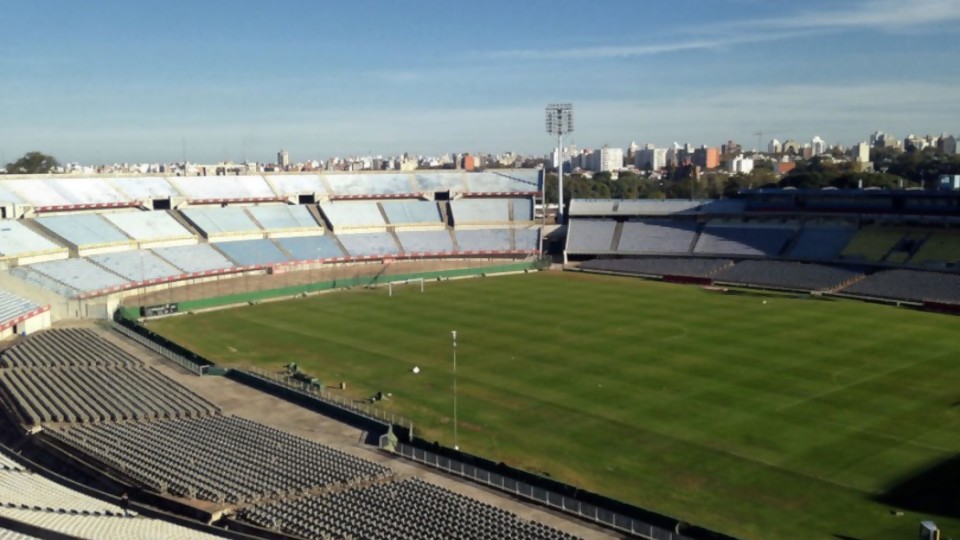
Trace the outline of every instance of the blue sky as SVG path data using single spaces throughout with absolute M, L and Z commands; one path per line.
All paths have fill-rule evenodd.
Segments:
M 960 0 L 655 0 L 382 1 L 101 0 L 27 1 L 0 0 L 5 23 L 0 39 L 0 158 L 8 161 L 29 150 L 49 151 L 65 162 L 179 161 L 185 148 L 190 161 L 273 160 L 278 149 L 286 148 L 294 160 L 369 153 L 518 152 L 547 153 L 553 142 L 543 131 L 543 106 L 551 101 L 574 102 L 576 109 L 575 143 L 581 147 L 680 142 L 717 145 L 731 138 L 756 147 L 756 131 L 807 141 L 816 134 L 832 142 L 855 143 L 877 128 L 898 135 L 960 131 Z

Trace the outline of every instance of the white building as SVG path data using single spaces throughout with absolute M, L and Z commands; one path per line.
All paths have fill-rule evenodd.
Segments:
M 852 154 L 855 162 L 862 163 L 866 163 L 870 161 L 870 145 L 866 142 L 861 142 L 854 146 Z
M 768 143 L 768 147 L 767 152 L 773 154 L 777 154 L 782 152 L 782 145 L 779 140 L 774 138 Z
M 668 152 L 666 148 L 655 148 L 651 145 L 647 145 L 646 147 L 637 151 L 634 163 L 637 168 L 645 170 L 647 169 L 655 171 L 659 170 L 667 166 L 667 154 Z
M 750 158 L 745 158 L 741 153 L 731 161 L 729 167 L 730 172 L 734 174 L 749 174 L 754 168 L 754 160 Z
M 289 153 L 285 150 L 280 150 L 277 155 L 277 163 L 280 167 L 285 168 L 290 165 Z
M 604 172 L 619 171 L 623 166 L 623 150 L 619 148 L 611 148 L 606 145 L 602 148 L 594 151 L 590 164 L 590 169 L 596 172 Z
M 827 152 L 828 148 L 826 143 L 823 139 L 818 136 L 816 136 L 812 139 L 810 147 L 812 151 L 813 155 L 821 155 Z

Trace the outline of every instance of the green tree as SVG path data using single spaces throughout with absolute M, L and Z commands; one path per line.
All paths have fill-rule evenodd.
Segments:
M 6 164 L 6 170 L 8 174 L 45 174 L 51 172 L 60 165 L 56 158 L 37 151 L 27 153 L 16 161 Z

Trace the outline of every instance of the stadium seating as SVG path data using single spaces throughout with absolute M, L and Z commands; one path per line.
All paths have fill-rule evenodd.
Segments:
M 540 249 L 539 245 L 540 231 L 538 228 L 531 228 L 527 229 L 514 229 L 515 241 L 514 249 L 520 251 L 535 251 Z
M 670 258 L 642 258 L 638 259 L 599 259 L 582 262 L 581 269 L 652 276 L 680 276 L 702 278 L 712 277 L 718 272 L 734 264 L 732 260 L 726 259 Z
M 209 176 L 205 177 L 168 177 L 168 181 L 189 201 L 197 203 L 224 202 L 236 201 L 243 202 L 278 200 L 278 195 L 274 193 L 262 176 Z
M 461 193 L 470 191 L 463 173 L 445 172 L 425 172 L 421 171 L 414 174 L 416 184 L 422 192 L 442 192 Z
M 270 175 L 265 178 L 274 186 L 274 192 L 283 197 L 289 197 L 299 195 L 323 195 L 327 193 L 327 189 L 320 177 L 313 174 L 287 174 L 283 175 Z
M 439 230 L 435 231 L 398 231 L 397 235 L 405 253 L 452 253 L 454 249 L 450 233 L 446 230 Z
M 659 220 L 625 221 L 617 248 L 618 253 L 654 253 L 675 254 L 688 252 L 695 236 L 697 227 L 696 222 Z
M 617 222 L 612 220 L 579 218 L 574 218 L 569 221 L 566 250 L 570 254 L 600 254 L 612 252 L 611 246 L 614 239 Z
M 243 207 L 236 206 L 220 207 L 215 206 L 209 207 L 198 206 L 185 208 L 180 212 L 206 237 L 212 240 L 232 237 L 237 238 L 249 238 L 262 236 L 261 228 L 257 225 Z
M 836 259 L 850 241 L 856 232 L 852 226 L 840 223 L 812 224 L 807 224 L 801 231 L 795 243 L 789 252 L 788 257 L 797 259 L 826 261 Z
M 516 201 L 512 199 L 458 199 L 450 202 L 450 207 L 453 217 L 453 221 L 456 226 L 466 225 L 507 223 L 511 221 L 511 206 Z M 522 216 L 517 221 L 526 221 L 533 218 Z M 530 201 L 521 200 L 521 205 Z
M 74 296 L 78 294 L 98 292 L 107 289 L 120 288 L 130 285 L 129 281 L 106 270 L 85 258 L 76 258 L 37 263 L 24 267 L 19 267 L 12 270 L 15 275 L 19 275 L 30 281 L 41 283 L 48 280 L 41 279 L 33 280 L 26 275 L 33 272 L 41 274 L 53 282 L 48 288 L 52 290 L 72 291 L 68 296 Z
M 444 538 L 457 538 L 481 540 L 495 540 L 508 539 L 573 540 L 573 536 L 533 521 L 524 520 L 509 512 L 415 478 L 389 483 L 384 483 L 318 496 L 305 497 L 294 501 L 270 504 L 242 510 L 239 516 L 244 520 L 265 528 L 277 528 L 286 533 L 305 538 L 362 538 L 370 540 L 385 540 L 399 538 L 414 540 L 428 540 Z
M 66 258 L 68 254 L 68 249 L 51 241 L 30 229 L 17 220 L 1 220 L 0 225 L 0 256 L 5 259 L 17 258 L 17 259 L 43 257 L 52 255 L 52 258 Z
M 276 243 L 296 260 L 304 261 L 332 259 L 341 258 L 346 256 L 334 238 L 328 235 L 321 236 L 307 236 L 284 238 L 277 239 Z
M 217 271 L 232 268 L 235 264 L 214 248 L 212 244 L 198 244 L 194 245 L 156 248 L 151 251 L 185 273 L 196 273 Z
M 110 245 L 125 245 L 131 248 L 135 246 L 130 238 L 109 222 L 100 214 L 73 214 L 67 215 L 40 217 L 35 219 L 36 223 L 51 231 L 71 244 L 81 249 L 87 249 Z
M 164 211 L 134 211 L 130 212 L 118 212 L 102 214 L 104 218 L 129 237 L 143 245 L 147 243 L 151 244 L 181 240 L 188 240 L 196 242 L 196 237 L 168 213 Z
M 38 303 L 7 291 L 0 290 L 0 324 L 10 321 L 40 308 L 41 307 Z
M 32 285 L 34 285 L 66 298 L 71 298 L 80 294 L 80 291 L 51 278 L 27 266 L 20 266 L 9 270 L 11 275 Z
M 387 468 L 254 422 L 236 417 L 204 416 L 205 417 L 130 423 L 108 422 L 75 426 L 47 431 L 55 437 L 125 472 L 151 488 L 177 496 L 219 502 L 237 503 L 271 496 L 300 494 L 314 488 L 385 477 L 389 472 Z M 143 452 L 142 448 L 151 448 L 151 452 Z
M 268 205 L 250 207 L 246 209 L 250 216 L 268 233 L 288 233 L 295 232 L 315 234 L 322 232 L 321 227 L 310 213 L 306 206 L 298 205 Z
M 164 279 L 179 275 L 180 270 L 148 250 L 137 250 L 91 256 L 87 259 L 132 282 L 142 282 L 150 280 Z
M 931 233 L 922 244 L 910 260 L 910 264 L 926 266 L 943 266 L 960 261 L 960 233 L 952 231 L 937 231 Z
M 362 257 L 400 254 L 400 249 L 393 237 L 388 233 L 377 232 L 375 233 L 353 233 L 337 235 L 350 257 Z
M 361 196 L 368 197 L 372 195 L 386 196 L 397 195 L 410 195 L 416 193 L 409 174 L 327 174 L 325 179 L 330 188 L 331 196 L 348 197 L 354 197 Z
M 960 275 L 912 270 L 889 270 L 873 274 L 845 288 L 840 292 L 857 295 L 914 302 L 931 301 L 949 303 L 960 303 Z
M 325 202 L 320 205 L 321 210 L 333 229 L 338 233 L 345 230 L 356 230 L 360 231 L 367 230 L 382 229 L 387 225 L 377 203 L 368 201 L 346 202 Z
M 100 206 L 121 206 L 131 204 L 131 199 L 118 191 L 104 179 L 92 178 L 71 178 L 67 179 L 55 178 L 38 178 L 34 179 L 20 179 L 3 182 L 5 187 L 23 201 L 41 211 L 50 210 L 61 210 L 73 208 L 79 209 Z
M 861 229 L 856 233 L 842 252 L 844 260 L 877 262 L 884 259 L 904 238 L 908 231 L 904 229 L 880 226 L 869 226 Z
M 506 193 L 535 192 L 539 191 L 539 181 L 540 171 L 531 169 L 525 170 L 498 171 L 469 173 L 464 176 L 467 181 L 467 190 L 472 193 Z
M 38 368 L 61 367 L 105 367 L 128 368 L 143 367 L 142 362 L 99 336 L 91 330 L 76 328 L 59 328 L 45 330 L 28 336 L 0 354 L 0 368 Z
M 728 255 L 763 256 L 772 257 L 777 256 L 794 234 L 796 226 L 788 224 L 769 224 L 734 222 L 710 221 L 704 229 L 694 249 L 695 253 L 705 254 Z
M 461 252 L 488 251 L 498 252 L 511 251 L 513 248 L 511 241 L 511 229 L 477 229 L 475 230 L 460 230 L 456 231 L 457 242 Z
M 398 201 L 387 201 L 380 203 L 390 225 L 401 226 L 442 226 L 441 217 L 436 203 L 431 201 L 419 201 L 402 200 Z
M 134 201 L 148 201 L 156 199 L 172 199 L 184 196 L 165 178 L 159 177 L 131 177 L 129 178 L 111 178 L 107 180 L 116 190 L 126 195 L 127 198 Z
M 45 509 L 27 509 L 0 505 L 0 515 L 24 523 L 47 530 L 67 535 L 71 538 L 82 538 L 88 540 L 209 540 L 219 539 L 224 537 L 205 533 L 164 521 L 140 517 L 124 517 L 115 513 L 111 515 L 99 515 L 77 511 L 71 512 L 50 511 Z
M 258 239 L 256 240 L 245 240 L 226 242 L 220 242 L 213 245 L 230 259 L 238 266 L 253 266 L 270 265 L 289 262 L 289 257 L 282 252 L 271 239 Z
M 817 264 L 782 261 L 756 260 L 745 260 L 717 272 L 713 277 L 715 281 L 757 286 L 814 291 L 824 291 L 836 289 L 861 276 L 861 272 Z

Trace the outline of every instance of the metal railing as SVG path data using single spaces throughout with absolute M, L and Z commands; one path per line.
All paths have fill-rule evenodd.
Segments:
M 201 366 L 187 358 L 168 349 L 158 344 L 146 337 L 120 324 L 113 322 L 112 325 L 114 329 L 121 334 L 133 340 L 144 347 L 158 354 L 191 372 L 197 375 L 203 375 L 205 371 L 205 366 Z
M 413 437 L 413 422 L 408 419 L 378 408 L 333 392 L 324 387 L 318 387 L 305 381 L 302 381 L 281 373 L 266 371 L 255 367 L 243 371 L 248 374 L 283 386 L 304 395 L 315 398 L 328 404 L 366 417 L 370 419 L 384 424 L 405 427 L 410 430 L 410 436 Z
M 688 537 L 609 510 L 595 505 L 517 480 L 508 476 L 500 474 L 403 443 L 398 443 L 395 452 L 408 459 L 516 496 L 530 500 L 545 506 L 612 529 L 655 540 L 689 540 Z M 381 437 L 381 446 L 385 440 Z

